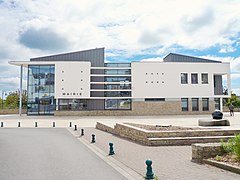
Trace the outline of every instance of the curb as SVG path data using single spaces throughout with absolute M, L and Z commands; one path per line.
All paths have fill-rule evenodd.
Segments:
M 68 131 L 82 143 L 86 146 L 99 157 L 109 165 L 112 167 L 121 174 L 125 177 L 130 180 L 139 180 L 144 179 L 144 177 L 133 170 L 111 156 L 110 156 L 106 153 L 83 138 L 80 137 L 82 136 L 77 135 L 68 128 L 67 129 Z
M 234 173 L 240 174 L 240 167 L 232 165 L 227 164 L 223 162 L 216 161 L 207 159 L 203 159 L 203 161 L 206 165 L 207 164 L 223 169 Z

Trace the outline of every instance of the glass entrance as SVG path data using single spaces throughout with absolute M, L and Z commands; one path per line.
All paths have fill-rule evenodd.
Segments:
M 54 79 L 55 69 L 54 65 L 48 65 L 34 66 L 30 65 L 28 68 L 28 109 L 27 114 L 30 115 L 53 115 L 55 110 L 55 105 L 56 103 L 54 97 Z

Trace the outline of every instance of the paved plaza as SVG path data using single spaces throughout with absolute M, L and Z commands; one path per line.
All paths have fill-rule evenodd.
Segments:
M 126 178 L 102 160 L 95 154 L 89 150 L 86 146 L 81 143 L 66 129 L 45 129 L 41 128 L 37 129 L 27 129 L 23 128 L 19 129 L 11 129 L 5 128 L 0 130 L 0 179 L 3 180 L 75 180 L 79 179 L 84 180 L 104 180 L 108 179 L 115 180 L 128 180 Z
M 38 123 L 38 127 L 52 127 L 53 122 L 56 122 L 56 127 L 69 127 L 69 122 L 72 122 L 72 124 L 76 124 L 81 127 L 95 127 L 97 121 L 105 122 L 112 126 L 118 122 L 131 122 L 151 124 L 169 125 L 192 126 L 198 126 L 198 119 L 208 119 L 212 118 L 211 115 L 174 115 L 152 116 L 85 116 L 81 117 L 75 116 L 31 116 L 21 115 L 23 116 L 15 115 L 0 115 L 0 122 L 4 122 L 4 127 L 17 127 L 20 121 L 22 127 L 34 127 L 36 121 Z M 231 124 L 230 128 L 240 128 L 240 113 L 235 113 L 235 116 L 230 116 L 229 113 L 224 113 L 224 118 L 228 118 Z
M 37 116 L 28 116 L 6 115 L 0 117 L 0 122 L 4 122 L 4 128 L 0 128 L 0 179 L 60 179 L 117 179 L 129 179 L 125 176 L 121 175 L 121 171 L 117 171 L 116 168 L 112 168 L 107 161 L 111 158 L 122 164 L 122 171 L 130 169 L 141 177 L 145 176 L 146 170 L 145 160 L 149 158 L 153 160 L 153 170 L 159 179 L 222 179 L 240 179 L 240 175 L 223 170 L 207 165 L 201 165 L 191 162 L 191 146 L 185 146 L 153 147 L 144 146 L 116 136 L 98 130 L 94 128 L 97 121 L 107 122 L 108 124 L 113 125 L 117 122 L 134 122 L 151 124 L 170 125 L 197 126 L 199 119 L 212 118 L 208 115 L 168 116 L 136 117 L 75 117 Z M 230 120 L 231 126 L 226 128 L 240 128 L 240 113 L 235 113 L 235 117 L 230 117 L 228 113 L 224 113 L 224 117 Z M 74 125 L 85 129 L 85 136 L 79 138 L 80 131 L 73 131 L 73 128 L 69 128 L 70 121 Z M 107 144 L 113 141 L 116 154 L 112 157 L 107 156 L 109 150 Z M 96 143 L 91 145 L 91 134 L 96 134 Z M 56 128 L 51 128 L 53 122 L 56 122 Z M 21 122 L 21 128 L 17 128 L 18 122 Z M 34 128 L 35 122 L 38 122 L 38 128 Z M 99 152 L 101 152 L 103 158 L 99 158 Z

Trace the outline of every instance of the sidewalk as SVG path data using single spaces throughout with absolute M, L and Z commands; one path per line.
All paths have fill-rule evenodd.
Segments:
M 167 179 L 190 180 L 195 179 L 199 180 L 212 179 L 225 179 L 234 180 L 240 179 L 240 175 L 236 174 L 226 171 L 207 165 L 201 165 L 191 162 L 191 146 L 179 146 L 157 147 L 151 147 L 140 145 L 130 141 L 115 136 L 108 133 L 103 132 L 94 128 L 85 128 L 85 136 L 80 138 L 85 138 L 89 143 L 91 140 L 91 135 L 92 133 L 96 135 L 96 142 L 97 143 L 93 144 L 108 154 L 108 143 L 113 141 L 114 145 L 115 153 L 116 153 L 113 157 L 124 164 L 143 176 L 145 175 L 146 171 L 146 167 L 145 163 L 146 159 L 151 159 L 153 162 L 153 170 L 155 174 L 160 179 Z

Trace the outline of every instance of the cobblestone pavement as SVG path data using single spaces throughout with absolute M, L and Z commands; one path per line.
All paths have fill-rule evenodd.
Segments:
M 146 167 L 145 163 L 146 159 L 151 159 L 153 162 L 153 168 L 155 175 L 157 175 L 159 179 L 180 180 L 199 180 L 214 179 L 221 180 L 226 179 L 231 180 L 240 179 L 240 175 L 236 174 L 223 170 L 207 165 L 201 165 L 191 162 L 191 146 L 178 146 L 156 147 L 151 147 L 140 145 L 130 141 L 115 136 L 108 133 L 103 132 L 94 128 L 85 128 L 85 136 L 80 138 L 84 138 L 90 142 L 91 140 L 91 134 L 96 134 L 96 141 L 95 146 L 101 149 L 108 154 L 108 143 L 113 141 L 116 154 L 113 157 L 116 159 L 137 172 L 144 176 L 146 172 Z

